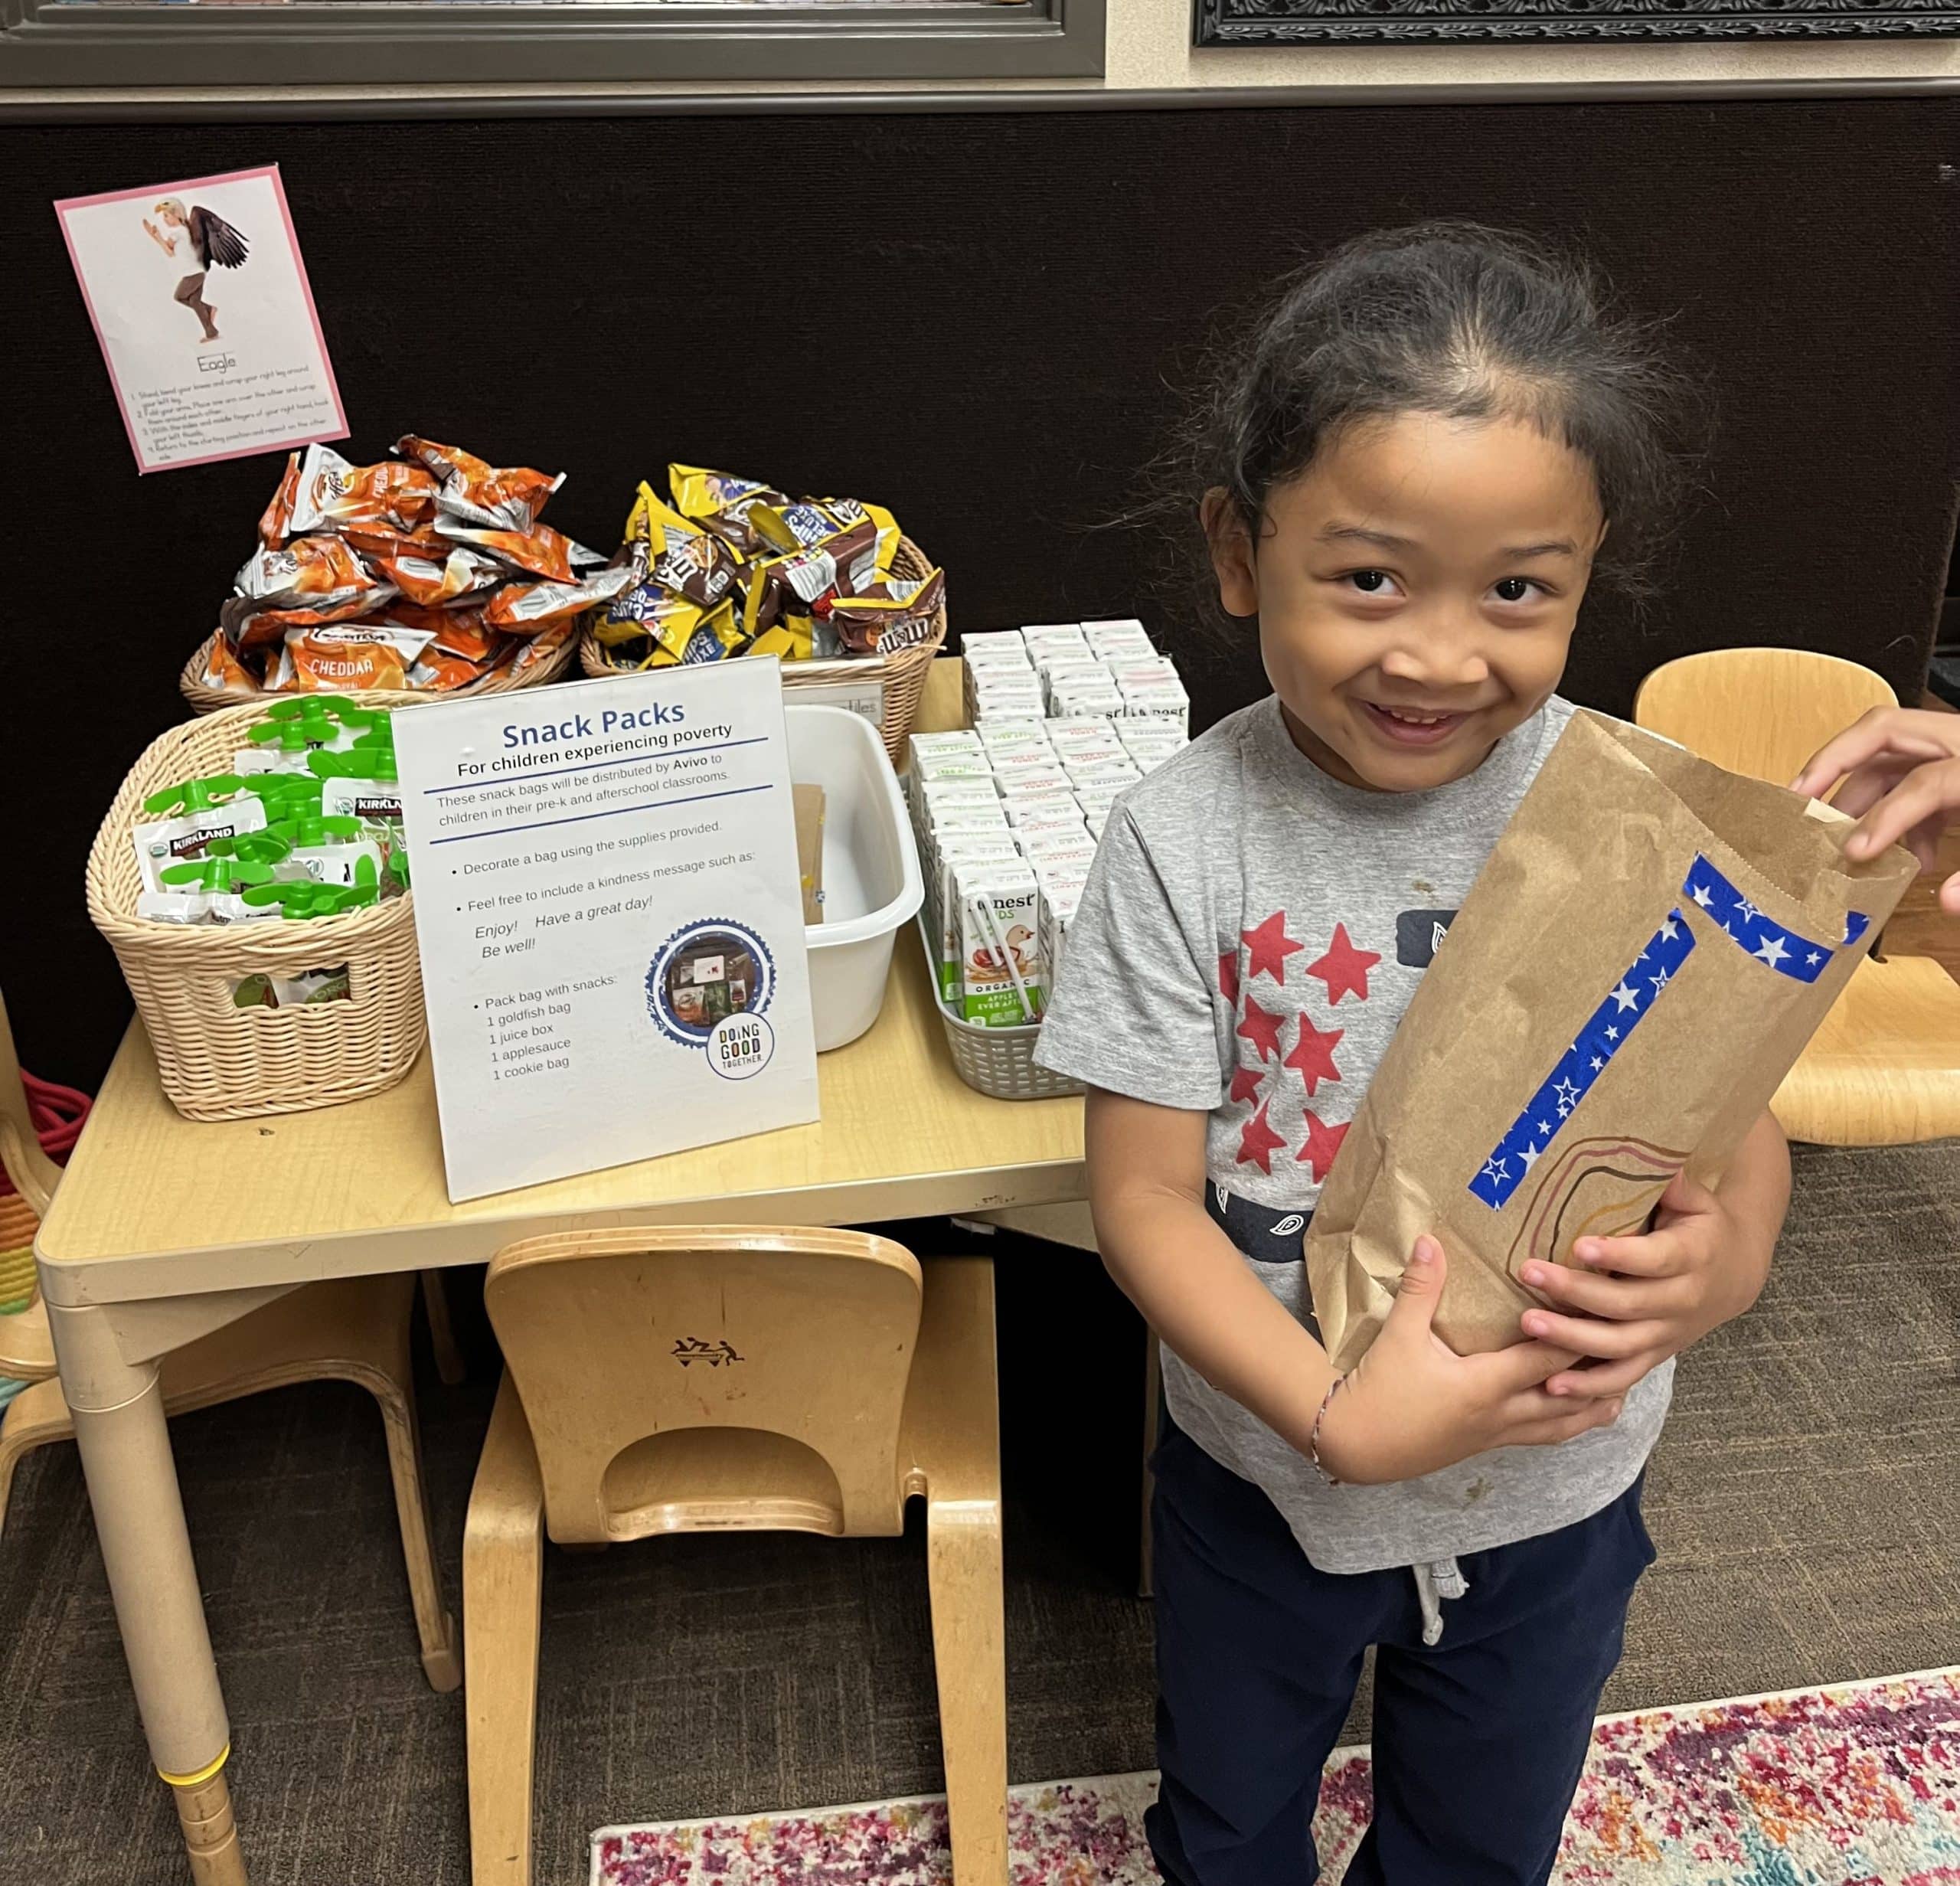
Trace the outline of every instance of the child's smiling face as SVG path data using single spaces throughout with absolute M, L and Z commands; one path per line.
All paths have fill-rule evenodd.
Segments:
M 1304 473 L 1269 492 L 1263 531 L 1256 545 L 1217 492 L 1206 502 L 1205 520 L 1224 606 L 1233 616 L 1258 616 L 1263 659 L 1296 744 L 1323 770 L 1348 784 L 1393 793 L 1430 789 L 1467 776 L 1500 739 L 1534 713 L 1557 686 L 1604 524 L 1591 467 L 1570 447 L 1515 420 L 1467 422 L 1415 412 L 1354 425 L 1324 446 Z

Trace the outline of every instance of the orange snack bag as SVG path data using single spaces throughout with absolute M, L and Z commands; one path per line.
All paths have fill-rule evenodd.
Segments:
M 437 526 L 446 537 L 473 547 L 528 573 L 564 583 L 573 580 L 573 553 L 580 547 L 550 527 L 537 524 L 525 531 L 483 528 L 444 521 Z M 582 556 L 591 559 L 592 553 L 580 551 Z
M 397 600 L 372 613 L 371 619 L 376 623 L 397 626 L 426 634 L 432 639 L 462 623 L 482 623 L 481 606 L 475 603 L 448 609 L 421 607 Z
M 227 599 L 220 608 L 220 624 L 236 649 L 270 646 L 279 642 L 289 629 L 309 629 L 357 619 L 371 613 L 393 593 L 386 586 L 377 585 L 368 590 L 311 605 L 284 608 L 267 608 L 250 598 L 236 595 Z
M 213 637 L 211 652 L 201 679 L 204 686 L 231 691 L 258 691 L 260 685 L 256 677 L 237 659 L 226 636 L 221 634 Z
M 462 546 L 449 544 L 437 538 L 440 547 L 433 554 L 424 554 L 419 547 L 371 556 L 374 567 L 388 578 L 412 603 L 431 608 L 495 585 L 506 574 L 503 565 Z
M 307 602 L 328 602 L 377 592 L 382 586 L 345 541 L 330 534 L 292 537 L 283 547 L 260 547 L 238 572 L 234 585 L 240 593 L 275 607 Z
M 504 652 L 505 639 L 485 625 L 484 613 L 478 609 L 446 612 L 447 619 L 436 631 L 431 652 L 476 663 L 488 663 Z
M 399 456 L 415 459 L 443 482 L 439 502 L 446 513 L 481 528 L 528 532 L 533 528 L 547 499 L 564 482 L 564 473 L 550 477 L 529 468 L 495 468 L 471 453 L 408 434 L 397 441 L 394 449 Z
M 408 554 L 440 560 L 453 546 L 426 522 L 407 530 L 382 521 L 346 522 L 339 528 L 338 534 L 364 557 L 377 557 Z
M 299 534 L 323 528 L 338 531 L 353 524 L 382 524 L 411 531 L 433 512 L 438 485 L 433 475 L 420 466 L 388 462 L 358 467 L 322 444 L 309 446 L 299 469 L 289 528 Z
M 628 564 L 615 564 L 568 584 L 544 580 L 530 583 L 511 583 L 498 590 L 485 606 L 485 619 L 491 625 L 513 634 L 530 634 L 554 622 L 610 601 L 633 584 L 635 570 Z
M 548 625 L 537 635 L 516 644 L 512 671 L 514 677 L 521 678 L 557 654 L 579 630 L 579 619 L 574 616 L 565 616 Z
M 407 685 L 407 672 L 433 639 L 431 636 L 393 624 L 354 623 L 314 629 L 295 629 L 287 632 L 276 669 L 266 685 L 272 691 L 403 690 Z
M 432 646 L 407 672 L 404 685 L 414 691 L 450 691 L 482 679 L 498 665 L 495 661 L 475 662 Z
M 289 454 L 283 477 L 260 521 L 258 531 L 261 543 L 268 548 L 277 548 L 285 544 L 290 533 L 292 514 L 299 483 L 301 456 L 296 452 Z

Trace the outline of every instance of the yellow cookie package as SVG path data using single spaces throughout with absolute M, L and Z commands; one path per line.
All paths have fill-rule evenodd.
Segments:
M 1315 1313 L 1334 1366 L 1352 1368 L 1379 1332 L 1416 1237 L 1433 1233 L 1450 1260 L 1436 1331 L 1461 1354 L 1492 1350 L 1521 1339 L 1519 1316 L 1539 1298 L 1517 1280 L 1527 1259 L 1567 1262 L 1576 1237 L 1638 1231 L 1678 1169 L 1713 1185 L 1888 919 L 1917 868 L 1900 848 L 1860 867 L 1842 855 L 1843 816 L 1775 786 L 1728 773 L 1652 734 L 1583 712 L 1570 721 L 1494 849 L 1406 1013 L 1336 1159 L 1306 1235 L 1305 1256 Z

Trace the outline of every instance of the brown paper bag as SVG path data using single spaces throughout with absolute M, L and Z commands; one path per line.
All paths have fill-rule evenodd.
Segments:
M 1712 1185 L 1771 1098 L 1915 874 L 1914 860 L 1899 848 L 1861 867 L 1842 856 L 1843 816 L 1775 786 L 1730 773 L 1640 729 L 1583 712 L 1570 721 L 1491 853 L 1404 1016 L 1334 1162 L 1306 1235 L 1305 1257 L 1315 1314 L 1335 1367 L 1351 1368 L 1379 1331 L 1417 1236 L 1436 1235 L 1450 1263 L 1436 1331 L 1462 1354 L 1521 1341 L 1520 1314 L 1539 1298 L 1516 1280 L 1527 1258 L 1566 1262 L 1576 1237 L 1638 1231 L 1677 1169 Z

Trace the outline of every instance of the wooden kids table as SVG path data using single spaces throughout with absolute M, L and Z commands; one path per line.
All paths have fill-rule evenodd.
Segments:
M 927 1215 L 1024 1210 L 1084 1198 L 1082 1113 L 1077 1100 L 1000 1103 L 965 1087 L 956 1074 L 910 925 L 900 933 L 884 1010 L 866 1036 L 819 1059 L 821 1122 L 452 1205 L 447 1201 L 429 1057 L 391 1091 L 333 1109 L 224 1123 L 185 1121 L 163 1097 L 147 1035 L 132 1022 L 37 1240 L 39 1273 L 128 1662 L 154 1763 L 175 1793 L 194 1878 L 202 1886 L 247 1886 L 224 1772 L 230 1737 L 158 1391 L 159 1358 L 302 1283 L 329 1278 L 485 1263 L 505 1244 L 573 1227 L 741 1222 L 832 1225 Z M 918 724 L 926 729 L 959 724 L 959 664 L 942 660 L 930 679 Z

